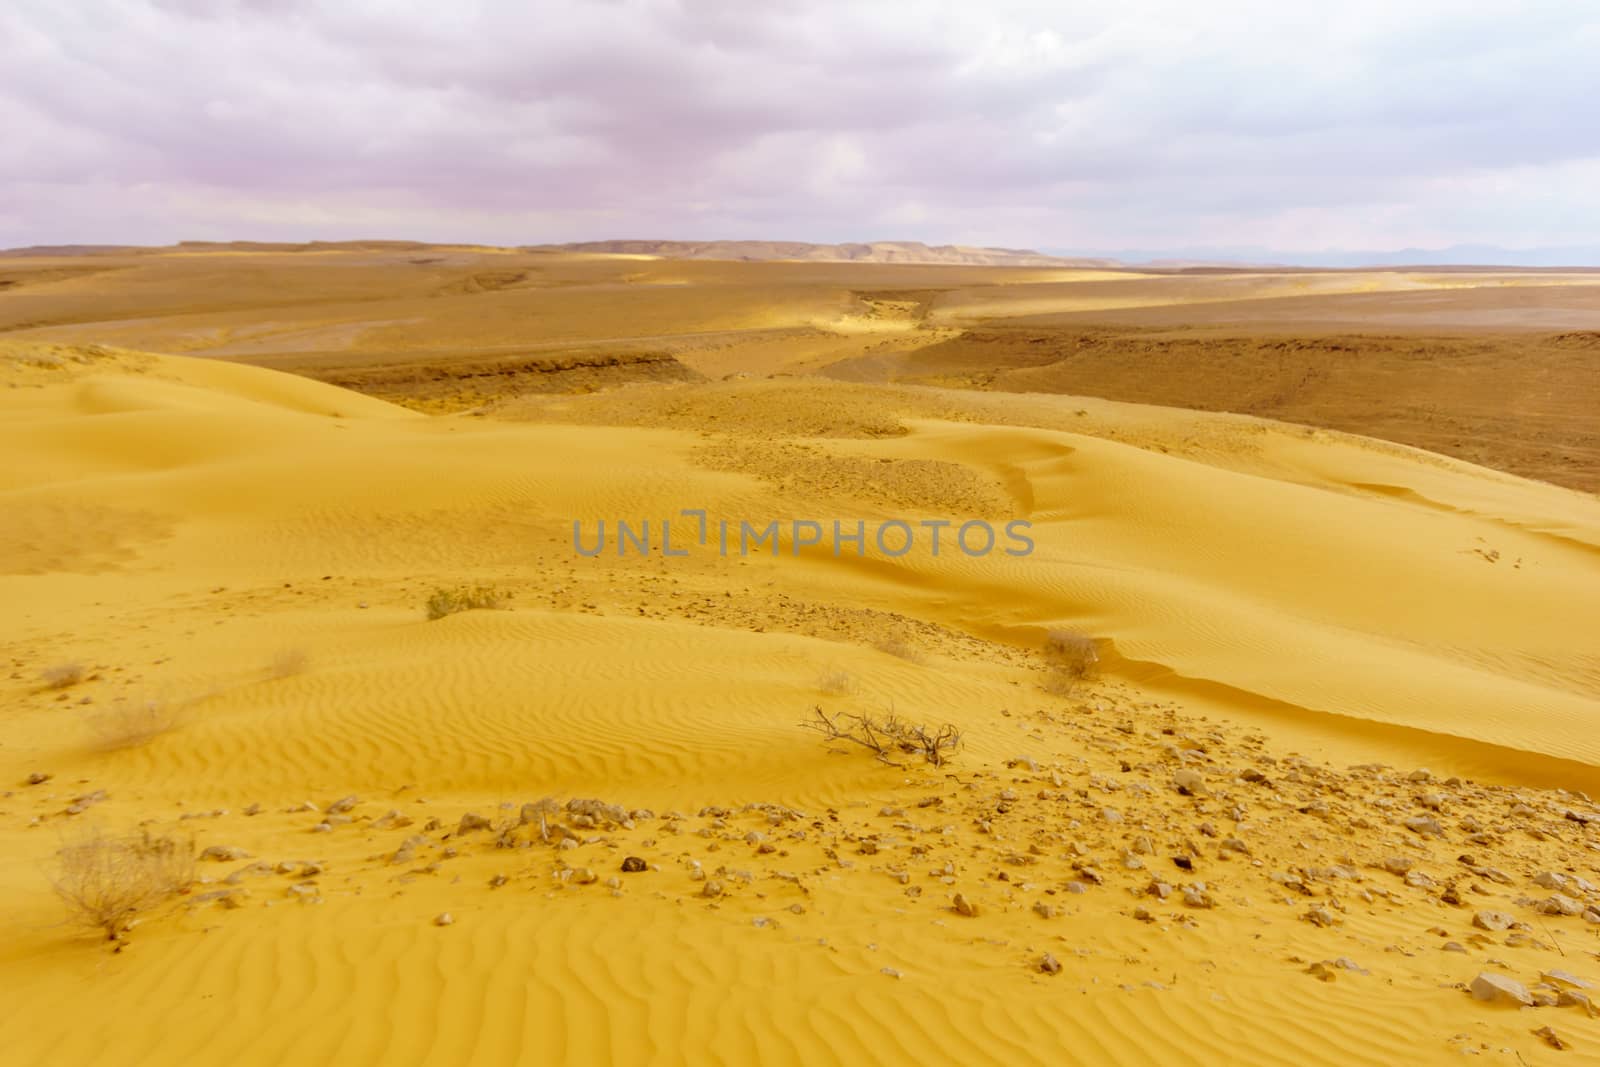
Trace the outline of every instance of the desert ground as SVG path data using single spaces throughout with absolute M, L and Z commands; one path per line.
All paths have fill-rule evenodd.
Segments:
M 873 1063 L 1600 1064 L 1600 564 L 1600 272 L 1483 270 L 1294 271 L 674 256 L 565 249 L 372 244 L 53 251 L 0 258 L 0 884 L 6 1059 L 29 1064 Z M 1031 523 L 1032 554 L 800 544 L 793 521 Z M 156 872 L 162 882 L 101 925 L 57 890 L 120 884 Z M 780 527 L 776 545 L 725 554 L 685 516 Z M 618 552 L 616 521 L 651 525 L 653 552 Z M 580 552 L 603 520 L 614 537 L 597 556 Z

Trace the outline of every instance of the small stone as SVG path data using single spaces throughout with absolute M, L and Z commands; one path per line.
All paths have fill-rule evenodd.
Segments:
M 1600 1010 L 1593 1005 L 1586 994 L 1573 990 L 1562 990 L 1557 997 L 1557 1006 L 1581 1006 L 1589 1017 L 1600 1015 Z
M 628 873 L 635 873 L 642 872 L 647 870 L 647 865 L 645 860 L 636 856 L 629 856 L 624 858 L 621 865 L 621 871 Z
M 1059 974 L 1062 970 L 1062 966 L 1058 959 L 1051 954 L 1047 952 L 1040 959 L 1038 965 L 1040 971 L 1047 974 Z
M 1206 792 L 1205 778 L 1200 772 L 1189 768 L 1184 768 L 1174 772 L 1172 780 L 1174 788 L 1182 795 L 1189 796 L 1201 795 Z
M 952 902 L 952 909 L 958 914 L 965 917 L 976 917 L 979 912 L 978 904 L 959 892 L 954 895 Z
M 1523 984 L 1505 976 L 1486 972 L 1482 972 L 1474 979 L 1469 988 L 1473 998 L 1486 1002 L 1530 1006 L 1534 1003 L 1532 996 Z
M 1405 875 L 1414 865 L 1414 860 L 1407 857 L 1394 856 L 1383 859 L 1381 866 L 1386 872 L 1397 875 Z
M 1339 924 L 1343 920 L 1327 907 L 1318 905 L 1311 908 L 1301 916 L 1302 919 L 1318 927 L 1326 928 Z
M 347 813 L 360 803 L 359 797 L 352 794 L 339 799 L 329 805 L 327 812 L 334 814 L 342 814 Z
M 1430 816 L 1423 816 L 1419 815 L 1410 817 L 1404 820 L 1404 825 L 1412 831 L 1424 836 L 1437 836 L 1442 837 L 1444 833 L 1444 828 L 1437 818 Z
M 199 858 L 203 860 L 208 860 L 220 862 L 230 862 L 250 858 L 250 854 L 241 848 L 233 846 L 210 846 L 201 852 Z
M 1531 1031 L 1535 1036 L 1539 1037 L 1548 1045 L 1557 1050 L 1564 1050 L 1570 1047 L 1568 1043 L 1557 1034 L 1549 1025 Z
M 492 823 L 489 818 L 471 812 L 463 814 L 456 830 L 457 836 L 478 830 L 492 829 Z
M 36 771 L 29 774 L 26 780 L 28 785 L 38 785 L 46 783 L 50 781 L 53 776 L 49 773 Z
M 441 927 L 451 925 L 455 922 L 453 915 L 448 912 L 442 912 L 433 919 L 433 925 Z
M 1563 970 L 1553 969 L 1540 974 L 1543 980 L 1553 985 L 1574 989 L 1590 989 L 1594 986 L 1588 981 L 1573 975 Z
M 1555 893 L 1536 904 L 1536 910 L 1542 914 L 1551 915 L 1574 916 L 1582 914 L 1586 906 L 1580 901 L 1561 893 Z
M 1474 914 L 1472 922 L 1478 928 L 1492 932 L 1497 932 L 1509 929 L 1515 922 L 1513 917 L 1505 913 L 1492 910 L 1482 910 Z
M 592 884 L 598 880 L 598 875 L 590 868 L 585 867 L 573 870 L 571 877 L 571 881 L 577 884 L 583 885 Z
M 702 887 L 701 895 L 710 898 L 715 898 L 721 896 L 723 892 L 723 886 L 721 882 L 716 880 L 707 880 Z

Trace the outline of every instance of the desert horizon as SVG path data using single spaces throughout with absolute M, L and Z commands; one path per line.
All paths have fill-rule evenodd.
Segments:
M 360 5 L 132 0 L 95 9 L 21 0 L 0 21 L 0 673 L 0 978 L 7 1064 L 110 1067 L 189 1065 L 1320 1065 L 1600 1063 L 1600 242 L 1592 14 L 1541 0 L 1495 13 L 1439 5 L 1041 4 L 603 2 Z

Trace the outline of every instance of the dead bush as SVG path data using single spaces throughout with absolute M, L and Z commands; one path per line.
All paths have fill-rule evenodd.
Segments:
M 101 748 L 113 750 L 140 746 L 173 729 L 179 724 L 178 709 L 168 701 L 159 699 L 119 701 L 106 709 L 88 716 L 87 723 Z
M 929 763 L 940 767 L 959 750 L 962 740 L 961 730 L 949 723 L 933 728 L 908 722 L 891 713 L 881 718 L 840 712 L 830 716 L 819 706 L 814 708 L 814 718 L 799 724 L 804 728 L 822 733 L 826 739 L 846 741 L 868 749 L 882 762 L 895 766 L 902 766 L 890 757 L 895 753 L 920 754 Z
M 72 687 L 85 679 L 87 672 L 82 663 L 70 662 L 55 665 L 41 672 L 41 679 L 48 689 L 63 689 Z
M 914 664 L 920 664 L 924 662 L 923 656 L 919 650 L 906 641 L 900 638 L 885 638 L 875 643 L 874 647 L 879 651 Z
M 852 695 L 858 692 L 860 687 L 856 678 L 848 672 L 841 669 L 831 669 L 820 675 L 817 682 L 817 689 L 825 695 L 834 696 L 843 696 Z
M 494 610 L 504 607 L 507 596 L 495 587 L 481 585 L 450 588 L 436 588 L 425 603 L 428 620 L 437 620 L 453 614 L 471 610 Z
M 192 842 L 152 835 L 148 830 L 136 835 L 115 838 L 96 829 L 65 845 L 57 853 L 58 869 L 52 885 L 76 924 L 102 932 L 120 948 L 124 937 L 138 916 L 152 911 L 175 896 L 185 892 L 194 882 L 194 852 Z
M 1046 635 L 1043 653 L 1051 674 L 1043 687 L 1049 692 L 1059 695 L 1065 695 L 1073 691 L 1079 683 L 1092 679 L 1098 674 L 1099 658 L 1096 644 L 1093 639 L 1070 629 L 1052 629 Z

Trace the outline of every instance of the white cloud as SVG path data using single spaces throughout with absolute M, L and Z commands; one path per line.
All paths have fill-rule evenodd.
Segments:
M 0 8 L 0 244 L 171 240 L 184 237 L 332 238 L 379 233 L 514 243 L 607 236 L 718 236 L 838 240 L 893 236 L 1062 248 L 1293 243 L 1295 247 L 1369 248 L 1431 242 L 1600 242 L 1589 177 L 1600 151 L 1600 17 L 1570 2 L 1242 3 L 866 0 L 570 0 L 380 3 L 375 0 L 106 0 L 100 3 L 12 0 Z

